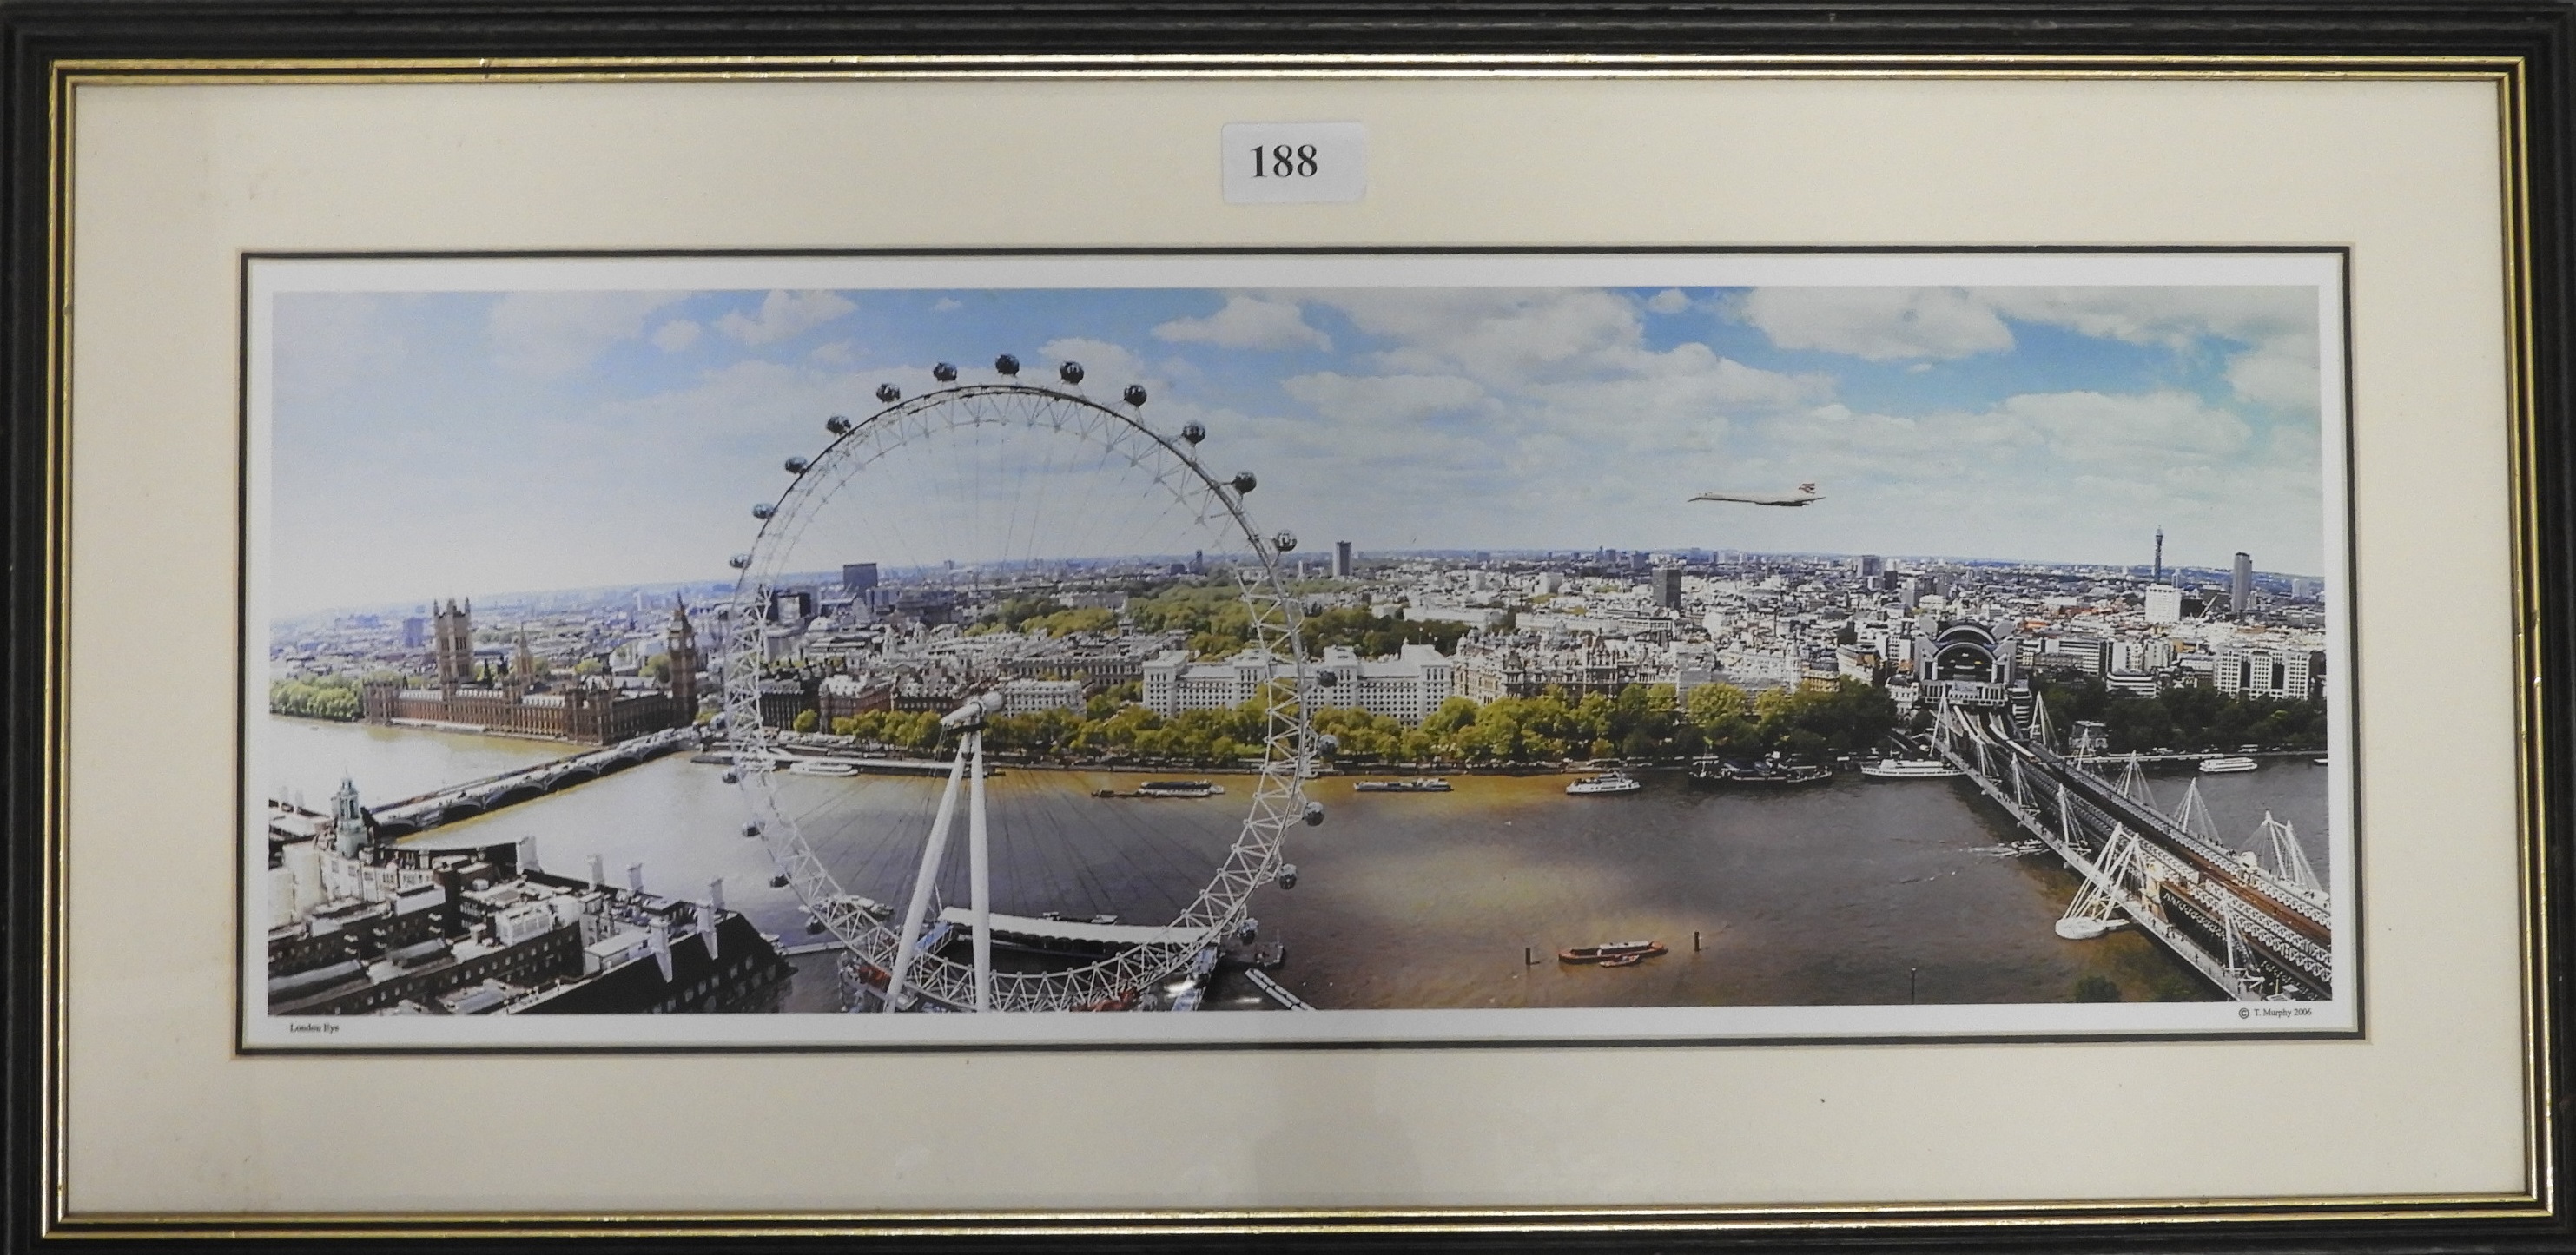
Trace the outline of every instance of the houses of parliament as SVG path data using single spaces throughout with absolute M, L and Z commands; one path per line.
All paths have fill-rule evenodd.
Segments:
M 366 722 L 441 725 L 605 745 L 696 721 L 699 679 L 704 662 L 684 606 L 676 607 L 666 633 L 670 670 L 666 689 L 656 692 L 619 691 L 601 677 L 576 677 L 560 682 L 541 680 L 523 635 L 515 663 L 497 683 L 474 683 L 474 642 L 471 601 L 433 606 L 436 689 L 412 688 L 397 680 L 368 681 L 361 689 L 361 716 Z

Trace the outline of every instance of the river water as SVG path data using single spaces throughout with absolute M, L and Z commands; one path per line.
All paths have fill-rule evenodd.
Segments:
M 1640 793 L 1568 797 L 1566 775 L 1451 775 L 1452 793 L 1358 794 L 1347 776 L 1311 782 L 1328 822 L 1288 833 L 1298 889 L 1263 888 L 1253 901 L 1263 940 L 1288 947 L 1278 981 L 1320 1008 L 2064 1002 L 2085 976 L 2109 978 L 2128 1000 L 2217 996 L 2135 931 L 2070 943 L 2050 929 L 2076 890 L 2075 876 L 2046 857 L 2009 858 L 1976 852 L 2019 835 L 1965 780 L 1838 780 L 1779 794 L 1693 788 L 1679 773 L 1646 773 Z M 1148 775 L 1009 769 L 988 781 L 997 911 L 1120 916 L 1124 923 L 1167 923 L 1210 877 L 1248 807 L 1251 777 L 1213 776 L 1228 792 L 1208 799 L 1095 799 L 1094 789 L 1131 789 Z M 717 768 L 672 755 L 564 792 L 419 834 L 414 845 L 488 845 L 533 836 L 545 867 L 578 875 L 596 853 L 618 883 L 640 861 L 648 890 L 697 900 L 719 879 L 728 905 L 789 944 L 810 940 L 792 892 L 773 888 L 765 843 L 739 836 L 747 807 Z M 271 718 L 271 784 L 317 806 L 347 773 L 370 806 L 577 751 L 556 743 Z M 943 780 L 909 777 L 828 778 L 773 774 L 780 798 L 845 889 L 894 903 L 905 897 Z M 2196 777 L 2223 841 L 2248 849 L 2265 810 L 2293 824 L 2320 875 L 2326 875 L 2326 769 L 2292 758 L 2250 773 Z M 1663 940 L 1671 955 L 1619 971 L 1556 964 L 1559 948 L 1641 938 Z M 962 814 L 941 894 L 963 902 Z M 1212 990 L 1211 1008 L 1261 1005 L 1231 979 Z M 2178 774 L 2151 779 L 2160 806 L 2173 807 L 2190 780 Z

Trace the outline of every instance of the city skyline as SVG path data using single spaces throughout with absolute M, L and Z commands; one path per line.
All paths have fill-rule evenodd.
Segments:
M 2241 549 L 2265 572 L 2326 574 L 2315 289 L 2294 287 L 1996 288 L 1533 288 L 280 293 L 273 299 L 273 482 L 325 488 L 274 493 L 269 583 L 274 617 L 444 597 L 716 580 L 753 531 L 746 507 L 778 491 L 780 458 L 820 448 L 824 415 L 873 413 L 879 381 L 922 392 L 938 360 L 990 378 L 992 354 L 1011 351 L 1051 385 L 1057 361 L 1081 360 L 1088 394 L 1107 402 L 1132 381 L 1152 392 L 1144 419 L 1162 431 L 1204 422 L 1211 471 L 1257 471 L 1256 522 L 1368 551 L 1634 549 L 1863 554 L 1907 549 L 2007 562 L 2145 567 L 2152 531 L 2165 530 L 2167 566 L 2223 570 Z M 1817 481 L 1828 499 L 1797 511 L 1685 502 L 1708 489 L 1770 489 Z M 906 555 L 849 554 L 901 566 Z
M 710 602 L 731 594 L 735 580 L 713 578 L 605 583 L 563 587 L 490 589 L 459 593 L 317 607 L 272 618 L 273 626 L 341 615 L 417 611 L 424 614 L 452 599 L 505 607 L 530 599 L 607 598 L 640 593 L 655 597 L 695 590 Z M 1928 566 L 2124 568 L 2132 573 L 2148 570 L 2151 563 L 2041 563 L 2018 559 L 1926 554 L 1776 553 L 1702 548 L 1696 551 L 1710 555 L 1735 554 L 1749 561 L 1809 562 L 1877 559 L 1896 570 L 1917 562 Z M 1494 562 L 1538 562 L 1546 555 L 1590 555 L 1597 550 L 1553 549 L 1471 551 L 1450 549 L 1354 551 L 1359 560 L 1413 561 L 1458 558 L 1470 552 L 1486 552 Z M 1301 551 L 1280 561 L 1293 579 L 1302 565 L 1312 578 L 1328 578 L 1332 562 L 1329 550 L 1314 555 Z M 787 587 L 834 585 L 843 577 L 838 571 L 819 569 L 787 573 Z M 2164 569 L 2168 581 L 2183 571 L 2197 571 L 2221 581 L 2231 573 L 2225 566 L 2180 566 L 2168 561 Z M 2257 565 L 2255 575 L 2296 580 L 2323 580 L 2307 573 L 2275 570 Z M 929 568 L 884 568 L 884 578 L 894 580 L 918 576 Z M 1101 555 L 1102 561 L 1133 557 L 1176 557 L 1180 555 Z M 1662 551 L 1616 550 L 1621 553 Z

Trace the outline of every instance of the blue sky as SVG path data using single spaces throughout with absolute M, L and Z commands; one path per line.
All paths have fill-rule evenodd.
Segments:
M 825 416 L 872 414 L 879 382 L 922 393 L 941 360 L 988 381 L 995 354 L 1013 352 L 1043 381 L 1067 358 L 1085 364 L 1087 395 L 1109 402 L 1131 381 L 1152 391 L 1144 418 L 1164 431 L 1204 422 L 1211 470 L 1260 474 L 1250 508 L 1262 530 L 1293 529 L 1314 553 L 1343 538 L 1362 548 L 1726 548 L 2141 563 L 2162 526 L 2169 563 L 2220 566 L 2242 548 L 2266 571 L 2323 573 L 2316 292 L 2299 287 L 1653 288 L 283 293 L 273 299 L 273 601 L 276 614 L 535 589 L 727 577 L 724 558 L 750 544 L 749 504 L 778 493 L 784 456 L 818 450 Z M 1704 489 L 1780 489 L 1815 480 L 1828 499 L 1800 511 L 1686 503 Z M 853 525 L 805 565 L 926 557 Z M 905 478 L 890 466 L 853 497 L 917 520 Z

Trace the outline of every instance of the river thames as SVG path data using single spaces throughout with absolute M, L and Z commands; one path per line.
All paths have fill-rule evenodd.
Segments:
M 2218 994 L 2133 930 L 2077 943 L 2051 931 L 2078 884 L 2051 856 L 1999 857 L 1993 849 L 2021 835 L 1963 779 L 1875 780 L 1848 773 L 1825 785 L 1773 793 L 1694 788 L 1678 773 L 1643 772 L 1644 790 L 1613 796 L 1566 796 L 1570 775 L 1450 775 L 1451 793 L 1354 793 L 1350 775 L 1309 782 L 1327 822 L 1289 830 L 1286 858 L 1300 869 L 1297 889 L 1263 888 L 1252 901 L 1262 941 L 1287 947 L 1278 982 L 1320 1009 L 2065 1002 L 2085 977 L 2104 977 L 2128 1000 L 2215 999 Z M 1212 775 L 1228 792 L 1208 799 L 1097 799 L 1091 793 L 1177 775 L 1006 768 L 989 782 L 997 911 L 1119 916 L 1124 923 L 1167 923 L 1205 883 L 1234 836 L 1249 800 L 1251 777 Z M 677 755 L 408 839 L 418 846 L 490 845 L 534 836 L 544 866 L 578 875 L 596 853 L 619 882 L 639 862 L 650 891 L 694 899 L 720 878 L 728 905 L 789 945 L 810 940 L 793 893 L 775 887 L 764 843 L 739 836 L 747 808 L 720 769 Z M 561 743 L 270 717 L 268 789 L 319 809 L 346 773 L 370 807 L 578 751 Z M 903 900 L 943 781 L 903 776 L 814 777 L 779 773 L 769 779 L 842 887 L 886 902 Z M 2266 811 L 2293 824 L 2319 875 L 2327 875 L 2327 769 L 2295 756 L 2244 774 L 2151 777 L 2159 809 L 2171 809 L 2195 777 L 2222 841 L 2247 850 Z M 1555 963 L 1560 947 L 1644 938 L 1662 940 L 1672 954 L 1617 971 Z M 829 1008 L 828 962 L 807 961 L 790 1009 Z M 1211 1009 L 1269 1006 L 1236 977 L 1211 990 Z M 962 850 L 953 847 L 943 900 L 963 902 Z

